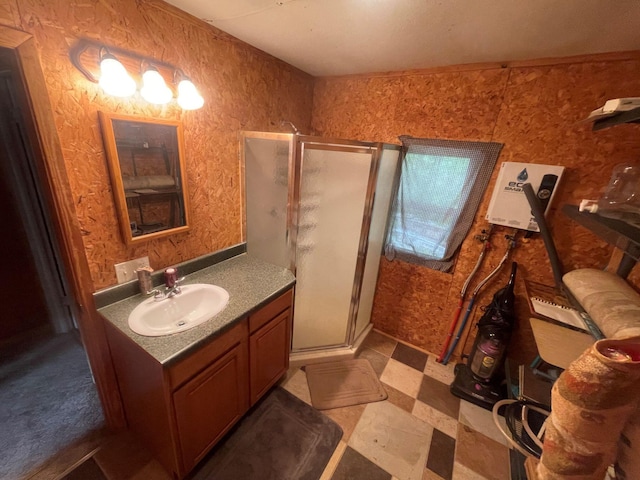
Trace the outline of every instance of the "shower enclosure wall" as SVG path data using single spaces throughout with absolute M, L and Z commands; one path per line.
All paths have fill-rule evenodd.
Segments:
M 400 148 L 394 145 L 329 139 L 291 134 L 242 132 L 242 151 L 245 185 L 245 238 L 249 255 L 291 269 L 297 279 L 295 292 L 292 349 L 293 353 L 351 347 L 369 326 L 386 224 L 398 163 Z

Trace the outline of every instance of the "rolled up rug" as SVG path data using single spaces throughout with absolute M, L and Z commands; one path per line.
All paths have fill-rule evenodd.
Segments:
M 630 416 L 637 408 L 640 392 L 640 336 L 626 339 L 605 339 L 595 343 L 567 367 L 557 380 L 552 390 L 551 414 L 547 423 L 542 456 L 537 471 L 539 480 L 602 480 L 609 465 L 615 461 L 618 442 L 622 431 Z
M 640 479 L 640 408 L 638 408 L 626 424 L 619 441 L 618 446 L 618 450 L 617 461 L 615 466 L 616 480 L 629 480 Z

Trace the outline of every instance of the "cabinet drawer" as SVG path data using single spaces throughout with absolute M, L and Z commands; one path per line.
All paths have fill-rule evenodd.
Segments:
M 170 368 L 168 372 L 170 387 L 173 390 L 181 386 L 185 382 L 226 352 L 247 338 L 247 320 L 244 319 L 220 336 L 212 340 L 207 344 L 199 349 L 191 355 Z
M 249 328 L 250 334 L 254 332 L 286 309 L 291 307 L 293 299 L 293 290 L 291 289 L 286 292 L 253 314 L 249 318 Z

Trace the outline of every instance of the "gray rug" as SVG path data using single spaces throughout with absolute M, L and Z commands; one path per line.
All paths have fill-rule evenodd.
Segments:
M 342 430 L 336 423 L 282 388 L 278 387 L 270 392 L 240 423 L 210 455 L 192 477 L 193 480 L 318 480 L 342 436 Z
M 40 469 L 44 464 L 61 455 L 62 451 L 82 441 L 100 430 L 105 422 L 95 386 L 92 379 L 84 351 L 74 334 L 70 333 L 23 343 L 8 348 L 4 345 L 0 357 L 0 423 L 2 430 L 0 437 L 0 478 L 8 480 L 26 478 Z

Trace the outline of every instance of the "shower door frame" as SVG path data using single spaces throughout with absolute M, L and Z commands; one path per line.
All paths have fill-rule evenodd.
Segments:
M 314 352 L 351 346 L 355 340 L 356 324 L 365 268 L 376 188 L 380 163 L 383 152 L 387 149 L 401 150 L 399 145 L 376 142 L 368 142 L 311 136 L 289 133 L 242 131 L 241 135 L 240 150 L 241 179 L 245 174 L 245 138 L 281 141 L 285 141 L 289 143 L 288 162 L 288 191 L 286 233 L 287 249 L 289 253 L 289 268 L 295 276 L 297 270 L 296 257 L 300 203 L 301 179 L 305 149 L 354 153 L 369 153 L 371 162 L 367 184 L 353 284 L 345 338 L 342 343 L 312 347 L 292 349 L 292 352 Z M 245 242 L 247 238 L 246 209 L 243 209 L 242 234 Z M 246 199 L 245 183 L 243 180 L 241 190 L 242 199 Z M 295 311 L 291 312 L 295 321 Z
M 347 347 L 353 343 L 355 334 L 358 309 L 368 245 L 368 240 L 372 214 L 374 196 L 379 164 L 382 151 L 382 145 L 377 143 L 297 135 L 295 145 L 295 158 L 293 188 L 289 190 L 293 195 L 291 206 L 291 223 L 287 226 L 291 233 L 292 247 L 292 272 L 296 275 L 297 261 L 296 257 L 298 230 L 298 220 L 300 204 L 300 190 L 302 183 L 302 172 L 304 164 L 305 150 L 339 151 L 337 152 L 369 154 L 370 165 L 364 204 L 358 249 L 348 316 L 345 320 L 347 328 L 344 341 L 340 343 L 322 346 L 292 349 L 292 352 L 310 352 Z M 295 310 L 293 314 L 295 320 Z

